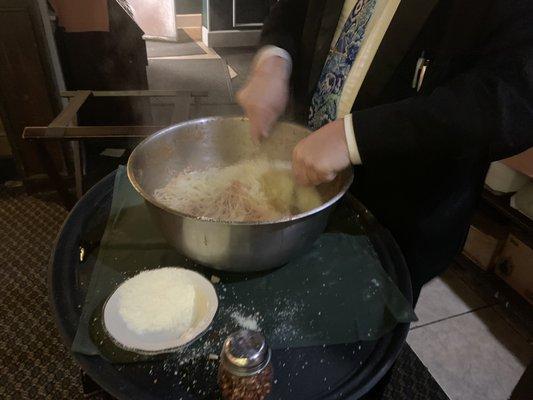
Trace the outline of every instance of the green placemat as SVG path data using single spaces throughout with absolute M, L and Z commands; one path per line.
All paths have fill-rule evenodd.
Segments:
M 262 331 L 273 348 L 295 347 L 349 343 L 364 340 L 375 340 L 391 330 L 399 322 L 408 322 L 416 319 L 411 306 L 381 266 L 379 260 L 366 236 L 335 233 L 322 235 L 309 252 L 279 269 L 265 273 L 251 274 L 225 274 L 202 267 L 185 258 L 167 244 L 152 221 L 142 199 L 131 186 L 122 167 L 116 173 L 112 205 L 108 222 L 100 247 L 72 350 L 89 355 L 101 355 L 113 362 L 131 362 L 150 358 L 119 349 L 105 334 L 101 322 L 101 308 L 106 299 L 121 282 L 143 270 L 165 266 L 180 266 L 194 269 L 209 278 L 213 274 L 221 277 L 221 282 L 215 285 L 219 299 L 219 308 L 210 329 L 191 345 L 178 351 L 184 359 L 219 352 L 221 344 L 226 335 L 241 326 L 256 327 Z

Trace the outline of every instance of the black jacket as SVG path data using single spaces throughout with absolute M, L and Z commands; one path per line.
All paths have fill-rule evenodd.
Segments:
M 472 214 L 481 193 L 486 172 L 490 162 L 519 153 L 533 145 L 533 0 L 403 0 L 373 62 L 352 110 L 356 137 L 363 164 L 356 168 L 353 191 L 393 234 L 401 247 L 412 272 L 415 291 L 424 283 L 446 268 L 462 246 Z M 262 43 L 275 45 L 286 49 L 294 59 L 293 82 L 298 113 L 303 120 L 332 40 L 344 0 L 279 0 L 272 8 L 263 28 Z M 422 51 L 430 61 L 427 75 L 419 94 L 411 87 L 416 62 Z

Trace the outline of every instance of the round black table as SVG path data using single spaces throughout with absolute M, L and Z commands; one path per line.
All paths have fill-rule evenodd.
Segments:
M 277 379 L 271 398 L 280 399 L 357 399 L 369 391 L 388 371 L 398 356 L 408 332 L 409 324 L 398 324 L 392 331 L 376 341 L 321 347 L 275 350 L 273 356 Z M 69 349 L 75 336 L 83 304 L 100 241 L 106 225 L 112 200 L 114 171 L 87 192 L 71 211 L 58 236 L 49 268 L 49 294 L 58 329 Z M 121 365 L 109 363 L 100 357 L 73 353 L 74 358 L 88 375 L 107 392 L 118 399 L 214 399 L 213 390 L 187 391 L 187 382 L 179 384 L 173 371 L 168 369 L 162 361 Z M 407 267 L 399 249 L 392 237 L 357 200 L 348 195 L 343 201 L 357 218 L 364 232 L 369 238 L 384 268 L 395 281 L 407 300 L 412 301 L 411 285 Z M 202 370 L 200 362 L 196 367 L 195 382 L 202 381 Z M 346 218 L 343 223 L 353 223 Z M 206 381 L 206 386 L 214 383 Z

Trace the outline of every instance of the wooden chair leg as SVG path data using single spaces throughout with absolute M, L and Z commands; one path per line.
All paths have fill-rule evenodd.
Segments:
M 80 145 L 80 141 L 73 141 L 71 147 L 73 154 L 74 171 L 75 179 L 76 196 L 79 200 L 83 195 L 83 172 L 82 159 Z
M 41 142 L 36 142 L 36 146 L 39 159 L 49 178 L 54 188 L 58 193 L 65 207 L 69 210 L 72 208 L 75 203 L 75 199 L 69 191 L 67 185 L 58 172 L 52 158 L 49 153 L 45 143 Z

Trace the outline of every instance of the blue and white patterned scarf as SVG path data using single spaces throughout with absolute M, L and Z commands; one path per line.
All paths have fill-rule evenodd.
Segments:
M 337 109 L 344 84 L 352 66 L 360 49 L 367 25 L 372 15 L 377 0 L 358 0 L 344 25 L 343 29 L 335 45 L 330 51 L 323 68 L 316 88 L 312 98 L 308 122 L 310 127 L 315 130 L 332 121 L 337 118 Z

